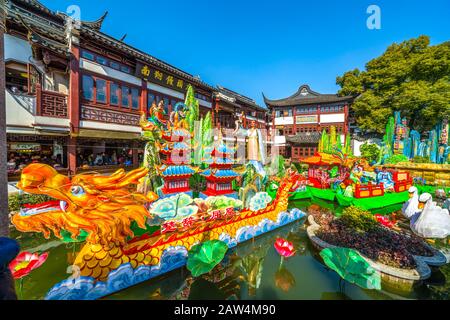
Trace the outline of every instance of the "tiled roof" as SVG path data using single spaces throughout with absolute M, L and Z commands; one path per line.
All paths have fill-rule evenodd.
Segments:
M 256 103 L 255 100 L 231 90 L 218 85 L 217 86 L 218 91 L 226 96 L 230 96 L 235 99 L 239 102 L 242 102 L 247 104 L 253 107 L 260 109 L 267 112 L 267 108 L 265 106 L 261 106 Z
M 233 170 L 217 170 L 214 172 L 213 172 L 209 169 L 205 169 L 201 174 L 201 175 L 206 176 L 212 176 L 222 178 L 224 178 L 237 177 L 241 175 L 239 174 Z
M 277 100 L 272 100 L 268 99 L 263 95 L 264 100 L 267 106 L 274 107 L 293 106 L 315 104 L 333 103 L 340 102 L 350 102 L 356 97 L 350 96 L 345 96 L 341 97 L 335 94 L 322 94 L 315 92 L 310 89 L 308 85 L 302 85 L 297 92 L 289 97 Z
M 184 165 L 178 166 L 164 166 L 164 164 L 161 168 L 163 177 L 164 176 L 172 176 L 191 175 L 195 173 L 195 171 L 189 166 Z

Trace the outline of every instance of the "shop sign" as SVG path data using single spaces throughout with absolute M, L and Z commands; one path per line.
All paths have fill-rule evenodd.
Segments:
M 185 92 L 189 83 L 182 79 L 175 77 L 171 75 L 149 66 L 139 62 L 137 62 L 135 73 L 136 76 L 150 82 L 156 83 L 161 85 L 181 92 Z
M 296 124 L 307 123 L 317 123 L 318 121 L 318 115 L 302 115 L 300 116 L 296 116 Z
M 10 149 L 11 151 L 22 152 L 39 152 L 41 149 L 41 145 L 36 143 L 13 143 L 11 144 L 10 145 Z

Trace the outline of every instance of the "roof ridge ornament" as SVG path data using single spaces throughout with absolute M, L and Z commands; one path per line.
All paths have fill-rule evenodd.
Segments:
M 108 11 L 104 11 L 106 12 L 98 19 L 94 21 L 82 21 L 82 24 L 93 29 L 97 31 L 101 31 L 100 30 L 104 21 L 108 14 Z
M 126 33 L 118 40 L 121 42 L 123 42 L 127 36 L 127 33 Z

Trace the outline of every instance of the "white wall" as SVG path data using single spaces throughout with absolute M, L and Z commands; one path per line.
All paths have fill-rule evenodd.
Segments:
M 13 95 L 9 90 L 5 90 L 6 96 L 6 121 L 8 126 L 24 126 L 31 127 L 34 122 L 35 107 L 36 101 L 35 97 L 31 97 L 23 95 Z
M 292 125 L 294 122 L 294 120 L 292 116 L 290 117 L 279 117 L 275 118 L 274 123 L 275 121 L 275 125 Z
M 345 122 L 345 114 L 343 113 L 339 113 L 341 114 L 321 114 L 320 117 L 320 123 L 340 123 Z
M 360 147 L 362 145 L 366 142 L 364 141 L 353 140 L 353 154 L 356 156 L 361 156 Z
M 82 120 L 80 122 L 80 128 L 85 128 L 96 129 L 113 131 L 128 132 L 137 133 L 141 133 L 141 128 L 139 127 L 109 123 L 104 123 L 96 121 L 92 121 Z

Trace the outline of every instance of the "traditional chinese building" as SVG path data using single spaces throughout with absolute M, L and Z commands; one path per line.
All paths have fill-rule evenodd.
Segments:
M 159 169 L 161 175 L 165 184 L 158 191 L 158 195 L 162 198 L 170 196 L 179 193 L 185 193 L 192 196 L 192 192 L 189 186 L 189 179 L 196 171 L 189 165 L 191 160 L 190 135 L 189 131 L 182 129 L 175 129 L 164 132 L 162 138 L 166 141 L 162 146 L 160 150 L 160 157 L 163 164 Z
M 235 150 L 226 146 L 226 144 L 221 141 L 216 143 L 213 147 L 205 148 L 206 157 L 202 160 L 210 167 L 201 173 L 206 179 L 206 190 L 200 194 L 200 197 L 205 198 L 212 196 L 224 195 L 229 197 L 238 198 L 237 193 L 232 188 L 232 182 L 240 175 L 232 169 Z
M 320 134 L 324 129 L 329 132 L 331 126 L 335 126 L 338 133 L 343 141 L 345 135 L 349 130 L 349 107 L 355 97 L 348 96 L 339 96 L 335 94 L 322 94 L 314 91 L 307 85 L 302 85 L 297 92 L 286 98 L 275 100 L 270 100 L 263 95 L 265 103 L 270 110 L 272 117 L 272 121 L 271 126 L 274 133 L 274 142 L 279 148 L 281 154 L 293 161 L 297 162 L 304 158 L 313 156 L 317 151 Z
M 177 102 L 184 102 L 187 85 L 193 85 L 202 115 L 210 111 L 213 118 L 234 127 L 233 119 L 226 120 L 221 113 L 225 110 L 212 94 L 227 92 L 237 100 L 232 111 L 233 116 L 242 111 L 250 117 L 256 116 L 252 112 L 263 111 L 254 101 L 227 89 L 213 87 L 191 74 L 127 44 L 125 37 L 118 39 L 102 32 L 102 24 L 107 17 L 106 13 L 95 21 L 76 21 L 64 13 L 51 10 L 36 0 L 9 0 L 3 3 L 6 7 L 6 32 L 4 36 L 6 72 L 6 96 L 8 157 L 24 158 L 36 156 L 59 159 L 60 166 L 71 174 L 85 170 L 108 171 L 115 170 L 119 166 L 136 167 L 143 152 L 144 143 L 140 138 L 141 129 L 139 125 L 140 114 L 149 110 L 152 105 L 162 103 L 167 119 Z
M 220 127 L 224 129 L 235 129 L 236 123 L 234 122 L 241 117 L 242 128 L 250 128 L 251 121 L 255 121 L 255 127 L 266 130 L 268 121 L 268 109 L 259 105 L 252 99 L 237 93 L 229 89 L 217 85 L 217 89 L 213 94 L 213 122 L 216 126 L 220 124 Z

